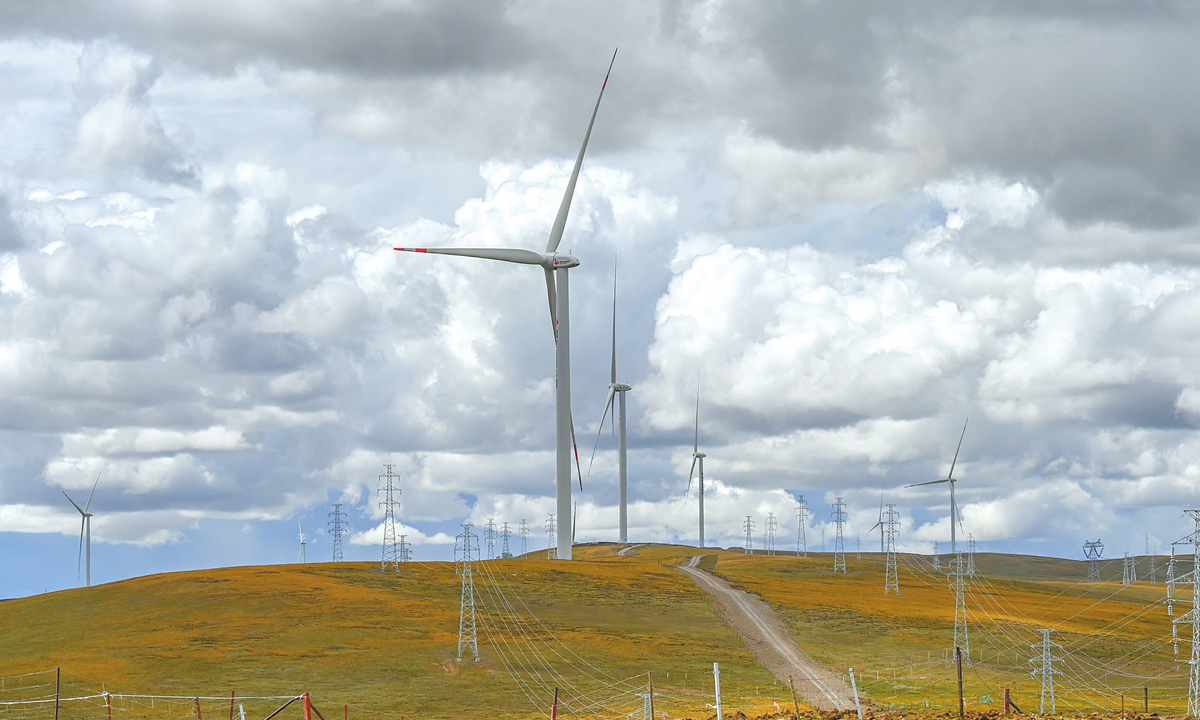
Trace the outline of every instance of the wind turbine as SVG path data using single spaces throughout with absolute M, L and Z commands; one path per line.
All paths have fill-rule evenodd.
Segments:
M 90 587 L 91 582 L 90 567 L 91 554 L 90 549 L 90 520 L 93 515 L 89 511 L 91 501 L 97 486 L 100 474 L 98 474 L 92 490 L 84 507 L 80 508 L 63 490 L 64 495 L 68 500 L 81 514 L 80 559 L 82 559 L 84 547 L 85 535 L 86 537 L 86 586 Z M 77 560 L 77 574 L 79 563 Z
M 876 528 L 880 528 L 881 553 L 885 553 L 884 542 L 884 530 L 882 521 L 883 519 L 883 507 L 884 493 L 881 487 L 881 496 L 878 519 L 877 523 L 868 530 L 868 534 Z
M 699 387 L 697 384 L 696 414 L 693 455 L 693 462 L 689 474 L 688 489 L 690 493 L 691 479 L 699 463 L 698 488 L 699 511 L 698 520 L 698 547 L 704 547 L 704 459 L 707 455 L 698 451 Z
M 301 563 L 306 563 L 306 542 L 300 522 L 298 520 L 298 527 L 300 544 L 299 549 L 298 558 Z
M 964 423 L 964 427 L 947 478 L 914 484 L 906 486 L 907 488 L 944 483 L 948 484 L 950 492 L 951 510 L 951 539 L 952 555 L 956 554 L 956 539 L 955 526 L 956 520 L 961 525 L 962 517 L 956 502 L 955 493 L 955 484 L 957 480 L 953 476 L 953 472 L 961 446 L 969 418 Z
M 604 422 L 616 396 L 619 395 L 618 405 L 619 413 L 618 467 L 619 477 L 619 534 L 621 543 L 628 543 L 627 528 L 627 443 L 626 392 L 632 389 L 630 385 L 618 382 L 616 367 L 616 307 L 617 293 L 616 266 L 614 262 L 614 278 L 612 344 L 609 391 L 589 465 L 589 477 Z M 615 410 L 614 417 L 618 414 Z
M 570 402 L 569 269 L 580 265 L 580 261 L 572 255 L 558 251 L 589 139 L 616 53 L 614 52 L 557 214 L 544 253 L 512 248 L 393 248 L 398 251 L 473 257 L 520 264 L 541 266 L 544 270 L 551 318 L 556 344 L 556 494 L 558 522 L 557 535 L 557 559 L 572 559 L 573 530 L 570 473 L 571 455 L 574 450 L 578 470 L 578 453 L 575 444 Z

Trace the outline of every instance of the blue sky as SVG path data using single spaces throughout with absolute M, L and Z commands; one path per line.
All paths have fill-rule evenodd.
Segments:
M 338 501 L 351 513 L 347 558 L 379 557 L 378 474 L 391 462 L 402 477 L 401 520 L 418 559 L 448 558 L 457 524 L 530 521 L 532 547 L 545 547 L 544 521 L 553 508 L 553 348 L 541 279 L 528 268 L 393 253 L 393 245 L 542 246 L 613 46 L 620 46 L 562 245 L 583 262 L 572 274 L 574 418 L 587 446 L 595 435 L 607 385 L 613 259 L 619 264 L 618 366 L 630 385 L 631 539 L 694 542 L 695 494 L 685 497 L 697 379 L 709 484 L 707 537 L 738 544 L 743 516 L 780 518 L 780 547 L 795 543 L 794 497 L 808 499 L 816 539 L 837 495 L 849 503 L 851 539 L 874 525 L 881 493 L 902 512 L 901 548 L 921 553 L 950 538 L 945 491 L 902 487 L 945 475 L 964 419 L 971 418 L 957 470 L 964 525 L 984 549 L 1080 556 L 1083 539 L 1103 538 L 1111 555 L 1167 545 L 1187 531 L 1179 517 L 1200 490 L 1199 236 L 1200 98 L 1194 88 L 1196 10 L 1189 5 L 875 7 L 856 3 L 310 3 L 302 4 L 89 2 L 8 3 L 0 18 L 0 387 L 0 598 L 76 585 L 79 517 L 61 493 L 85 497 L 97 475 L 92 568 L 96 582 L 182 568 L 295 561 L 298 522 L 310 537 L 309 559 L 327 558 L 326 513 Z M 580 541 L 616 539 L 615 441 L 606 431 L 579 505 Z

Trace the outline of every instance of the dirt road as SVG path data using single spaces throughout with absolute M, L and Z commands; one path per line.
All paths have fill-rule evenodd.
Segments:
M 840 678 L 811 659 L 791 638 L 784 624 L 769 606 L 757 597 L 744 591 L 735 589 L 723 580 L 699 568 L 697 555 L 676 568 L 690 576 L 698 586 L 716 598 L 725 619 L 739 634 L 756 659 L 782 682 L 787 683 L 790 677 L 794 679 L 796 692 L 814 707 L 825 710 L 845 710 L 855 708 L 852 690 Z

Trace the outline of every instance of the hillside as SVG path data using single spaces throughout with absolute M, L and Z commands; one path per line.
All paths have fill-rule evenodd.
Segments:
M 63 667 L 65 696 L 95 693 L 181 696 L 181 700 L 111 699 L 114 717 L 195 717 L 194 696 L 200 696 L 203 715 L 230 713 L 229 694 L 235 692 L 249 720 L 265 718 L 282 700 L 241 700 L 249 696 L 286 696 L 308 691 L 328 720 L 345 711 L 351 717 L 537 717 L 557 685 L 570 715 L 616 717 L 640 711 L 649 671 L 654 673 L 656 713 L 698 718 L 711 716 L 713 661 L 720 661 L 726 718 L 739 709 L 753 715 L 791 707 L 791 693 L 760 667 L 714 610 L 710 598 L 671 566 L 696 553 L 692 547 L 641 546 L 620 557 L 617 545 L 579 546 L 575 563 L 520 559 L 484 562 L 476 569 L 480 662 L 455 662 L 460 586 L 453 563 L 408 563 L 401 573 L 380 574 L 377 564 L 344 563 L 235 568 L 157 575 L 0 603 L 0 701 L 46 693 L 45 675 L 15 676 Z M 970 707 L 996 710 L 1004 687 L 1011 687 L 1023 710 L 1035 709 L 1036 691 L 1028 660 L 1039 627 L 1056 627 L 1054 640 L 1064 646 L 1058 710 L 1116 709 L 1122 691 L 1141 702 L 1143 685 L 1151 688 L 1152 711 L 1179 713 L 1187 677 L 1172 658 L 1162 585 L 1084 584 L 1085 564 L 1044 558 L 980 555 L 966 602 L 973 660 L 965 677 Z M 805 650 L 834 669 L 856 668 L 864 701 L 879 708 L 946 709 L 954 703 L 953 665 L 942 659 L 951 642 L 953 599 L 943 575 L 928 571 L 926 558 L 901 556 L 900 597 L 883 595 L 883 557 L 866 555 L 835 578 L 829 557 L 767 556 L 710 550 L 705 564 L 730 581 L 761 596 L 780 614 Z M 59 718 L 108 720 L 103 698 L 63 704 Z M 44 705 L 0 708 L 3 719 L 53 717 Z M 279 718 L 299 719 L 298 705 Z

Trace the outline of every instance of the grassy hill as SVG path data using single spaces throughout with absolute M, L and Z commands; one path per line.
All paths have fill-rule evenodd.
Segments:
M 157 575 L 0 603 L 0 701 L 47 693 L 46 675 L 15 676 L 63 667 L 66 696 L 96 692 L 172 696 L 178 699 L 112 698 L 113 718 L 195 717 L 195 695 L 206 718 L 230 713 L 229 697 L 294 695 L 308 690 L 324 717 L 535 718 L 557 685 L 572 715 L 616 717 L 639 711 L 650 671 L 654 674 L 656 711 L 674 717 L 711 717 L 713 661 L 720 662 L 726 718 L 739 709 L 752 716 L 792 706 L 790 691 L 757 665 L 702 592 L 671 566 L 696 553 L 692 547 L 642 546 L 626 557 L 617 556 L 617 545 L 579 546 L 575 563 L 527 559 L 489 561 L 476 568 L 480 662 L 455 660 L 461 584 L 452 563 L 407 563 L 401 573 L 380 573 L 377 564 L 344 563 L 249 567 Z M 1053 627 L 1063 657 L 1058 710 L 1116 709 L 1123 691 L 1140 707 L 1143 685 L 1151 688 L 1151 711 L 1179 714 L 1186 696 L 1186 673 L 1172 655 L 1162 584 L 1085 583 L 1086 564 L 1054 559 L 981 554 L 966 598 L 972 658 L 964 677 L 969 708 L 998 709 L 1004 687 L 1012 688 L 1023 710 L 1036 710 L 1037 683 L 1028 674 L 1039 627 Z M 879 708 L 946 710 L 955 703 L 954 667 L 946 659 L 955 611 L 944 573 L 932 573 L 925 558 L 901 557 L 900 596 L 883 596 L 883 558 L 868 554 L 835 577 L 830 556 L 747 555 L 738 551 L 709 551 L 705 564 L 727 579 L 761 596 L 781 614 L 802 646 L 820 661 L 842 671 L 853 665 L 866 701 Z M 108 720 L 103 698 L 63 703 L 59 720 Z M 53 706 L 0 707 L 0 720 L 53 717 Z M 261 720 L 283 702 L 276 700 L 243 700 L 248 720 Z M 298 720 L 295 705 L 279 717 Z

